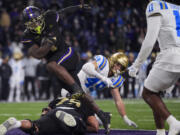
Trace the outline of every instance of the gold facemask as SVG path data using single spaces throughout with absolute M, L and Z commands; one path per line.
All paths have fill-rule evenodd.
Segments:
M 128 66 L 129 61 L 127 56 L 123 53 L 121 52 L 119 52 L 114 54 L 107 60 L 109 61 L 110 69 L 113 73 L 114 75 L 118 75 L 124 73 L 126 70 Z M 120 72 L 119 70 L 114 70 L 113 68 L 115 64 L 120 64 L 121 66 Z

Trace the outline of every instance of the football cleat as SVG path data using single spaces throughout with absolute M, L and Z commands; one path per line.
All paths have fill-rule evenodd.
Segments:
M 110 133 L 110 129 L 111 123 L 110 125 L 111 121 L 111 118 L 112 114 L 108 112 L 104 112 L 101 110 L 100 110 L 97 115 L 98 115 L 98 116 L 102 122 L 105 129 L 105 133 L 108 134 Z
M 17 120 L 13 117 L 11 117 L 8 119 L 0 125 L 0 135 L 5 135 L 7 131 L 11 129 L 11 125 L 12 127 L 16 122 Z
M 176 121 L 178 122 L 175 122 L 171 125 L 170 126 L 168 135 L 178 135 L 179 132 L 180 134 L 180 121 Z
M 75 127 L 77 123 L 76 122 L 75 118 L 71 115 L 65 112 L 58 110 L 56 113 L 56 117 L 61 121 L 65 123 L 67 126 L 71 127 Z

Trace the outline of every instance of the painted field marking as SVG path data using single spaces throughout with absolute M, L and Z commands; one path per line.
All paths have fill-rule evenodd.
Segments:
M 15 114 L 5 113 L 7 114 L 3 113 L 0 113 L 0 116 L 40 116 L 41 114 L 40 113 L 34 114 L 25 113 L 21 114 Z

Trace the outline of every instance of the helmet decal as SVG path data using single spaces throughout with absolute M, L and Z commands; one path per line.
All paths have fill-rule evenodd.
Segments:
M 31 19 L 34 17 L 31 7 L 27 7 L 25 10 L 30 20 Z
M 115 76 L 121 74 L 125 72 L 128 66 L 129 61 L 127 56 L 123 53 L 121 52 L 119 52 L 114 54 L 108 59 L 109 63 L 110 69 L 113 73 Z M 114 69 L 114 66 L 117 65 L 115 64 L 120 65 L 120 70 Z
M 24 23 L 27 29 L 28 29 L 32 32 L 37 34 L 41 34 L 41 33 L 45 26 L 44 17 L 42 13 L 41 15 L 41 10 L 38 8 L 33 6 L 29 6 L 25 8 L 23 12 L 23 17 Z

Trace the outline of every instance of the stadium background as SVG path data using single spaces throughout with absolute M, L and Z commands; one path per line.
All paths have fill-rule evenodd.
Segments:
M 30 0 L 29 1 L 23 0 L 1 0 L 0 3 L 0 68 L 1 81 L 0 90 L 0 123 L 9 117 L 14 116 L 20 119 L 26 118 L 28 117 L 33 119 L 38 118 L 42 107 L 46 105 L 49 100 L 57 96 L 58 86 L 56 79 L 43 70 L 44 68 L 45 61 L 39 61 L 28 57 L 21 42 L 21 38 L 24 30 L 24 27 L 21 12 L 28 5 L 34 5 L 39 7 L 43 10 L 51 9 L 58 10 L 68 6 L 79 4 L 79 0 L 40 0 L 36 1 Z M 148 0 L 85 0 L 85 3 L 89 3 L 93 6 L 92 11 L 93 12 L 87 13 L 80 11 L 70 14 L 60 21 L 61 28 L 66 43 L 74 46 L 82 60 L 79 68 L 94 55 L 98 54 L 102 54 L 108 57 L 113 53 L 119 51 L 123 51 L 130 57 L 130 64 L 133 62 L 140 48 L 146 32 L 146 24 L 145 11 Z M 152 113 L 150 109 L 141 98 L 143 82 L 147 75 L 152 65 L 154 59 L 159 50 L 157 43 L 153 51 L 153 53 L 141 68 L 138 80 L 125 75 L 126 79 L 126 83 L 120 90 L 121 95 L 124 99 L 128 116 L 138 124 L 140 129 L 146 129 L 151 130 L 155 129 Z M 91 93 L 94 98 L 98 99 L 97 102 L 105 111 L 112 111 L 113 115 L 112 122 L 112 128 L 133 129 L 124 124 L 116 109 L 110 94 L 107 90 L 98 93 L 94 92 Z M 2 70 L 3 63 L 8 61 L 10 69 L 14 67 L 10 60 L 15 58 L 15 54 L 19 54 L 19 61 L 22 61 L 24 79 L 18 82 L 20 86 L 20 97 L 16 98 L 18 93 L 16 93 L 17 89 L 12 95 L 11 83 L 10 78 L 17 78 L 8 69 Z M 162 93 L 166 103 L 174 115 L 180 120 L 179 97 L 179 82 L 176 83 L 171 93 Z M 41 90 L 41 85 L 42 77 L 47 85 Z M 4 84 L 3 78 L 8 79 L 9 84 Z M 28 91 L 29 97 L 26 94 L 25 89 Z M 23 87 L 27 83 L 27 88 Z M 36 101 L 30 103 L 26 101 Z M 25 102 L 23 103 L 13 103 L 15 102 Z M 12 103 L 6 103 L 8 102 L 14 102 Z

